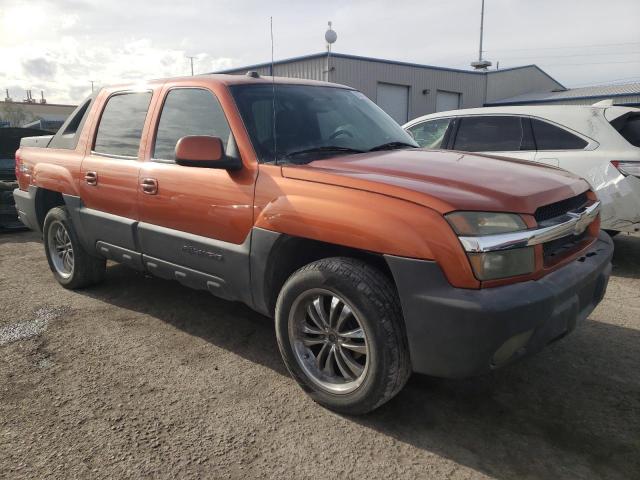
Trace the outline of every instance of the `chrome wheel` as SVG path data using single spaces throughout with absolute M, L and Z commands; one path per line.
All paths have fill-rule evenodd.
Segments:
M 74 267 L 74 253 L 73 248 L 69 234 L 66 228 L 62 222 L 56 220 L 52 222 L 49 228 L 47 241 L 51 259 L 56 272 L 63 278 L 68 278 L 72 275 Z
M 365 379 L 368 368 L 369 350 L 366 333 L 361 322 L 353 308 L 340 296 L 328 290 L 322 289 L 314 289 L 303 293 L 294 301 L 290 313 L 288 326 L 290 343 L 298 363 L 313 383 L 330 393 L 339 394 L 350 393 L 359 387 Z

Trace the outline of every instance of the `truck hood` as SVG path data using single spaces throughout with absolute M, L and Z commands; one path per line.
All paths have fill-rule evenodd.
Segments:
M 495 211 L 533 214 L 538 207 L 578 195 L 590 187 L 585 181 L 563 170 L 516 159 L 507 159 L 462 152 L 416 149 L 364 153 L 314 161 L 304 165 L 286 165 L 282 170 L 284 177 L 329 184 L 369 191 L 399 198 L 429 207 L 444 214 L 456 210 Z

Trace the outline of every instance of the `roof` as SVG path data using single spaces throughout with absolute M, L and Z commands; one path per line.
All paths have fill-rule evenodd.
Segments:
M 529 68 L 535 68 L 547 74 L 537 66 L 533 64 L 497 70 L 481 71 L 468 70 L 414 63 L 354 55 L 338 53 L 331 53 L 331 58 L 340 58 L 352 60 L 382 63 L 394 65 L 445 71 L 449 71 L 474 75 L 482 75 L 496 73 L 500 73 L 508 71 Z M 328 54 L 325 52 L 294 57 L 274 61 L 272 65 L 278 65 L 319 58 L 325 58 Z M 222 70 L 213 73 L 234 73 L 240 71 L 269 67 L 271 62 L 262 63 Z M 554 78 L 553 80 L 559 84 Z
M 591 86 L 558 91 L 534 92 L 497 100 L 487 103 L 487 105 L 503 105 L 508 104 L 512 105 L 553 102 L 561 100 L 597 99 L 621 97 L 626 96 L 640 96 L 640 82 L 634 82 L 630 83 L 617 85 Z

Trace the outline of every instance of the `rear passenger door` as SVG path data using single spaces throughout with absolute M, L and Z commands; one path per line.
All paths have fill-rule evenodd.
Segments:
M 583 175 L 589 169 L 585 169 L 585 156 L 582 152 L 587 146 L 589 142 L 577 135 L 559 126 L 538 118 L 531 118 L 531 125 L 537 149 L 535 160 L 537 162 L 555 166 L 566 169 L 570 171 L 577 171 Z M 574 165 L 576 159 L 580 164 Z M 593 166 L 598 166 L 596 162 Z
M 152 91 L 123 91 L 112 93 L 107 99 L 102 112 L 93 131 L 91 149 L 82 162 L 79 188 L 82 205 L 80 216 L 84 236 L 92 246 L 100 241 L 135 251 L 134 228 L 138 215 L 137 208 L 139 161 L 140 144 L 152 96 Z
M 523 159 L 533 161 L 535 157 L 535 147 L 527 119 L 519 116 L 511 115 L 479 115 L 473 116 L 458 117 L 456 121 L 455 132 L 451 148 L 455 150 L 484 153 L 499 156 Z

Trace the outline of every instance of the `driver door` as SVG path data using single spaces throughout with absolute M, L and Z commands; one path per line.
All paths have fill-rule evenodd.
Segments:
M 226 156 L 240 156 L 234 138 L 219 101 L 212 91 L 203 87 L 166 87 L 162 93 L 163 102 L 155 120 L 156 132 L 149 142 L 148 158 L 140 168 L 139 195 L 139 235 L 146 268 L 159 276 L 175 278 L 186 283 L 197 283 L 196 287 L 207 288 L 220 296 L 233 297 L 229 292 L 222 292 L 222 286 L 231 283 L 239 271 L 248 270 L 248 254 L 249 236 L 253 222 L 253 195 L 256 172 L 245 167 L 238 171 L 177 165 L 175 161 L 175 145 L 181 137 L 191 135 L 208 135 L 222 138 Z M 189 279 L 190 270 L 196 271 Z

